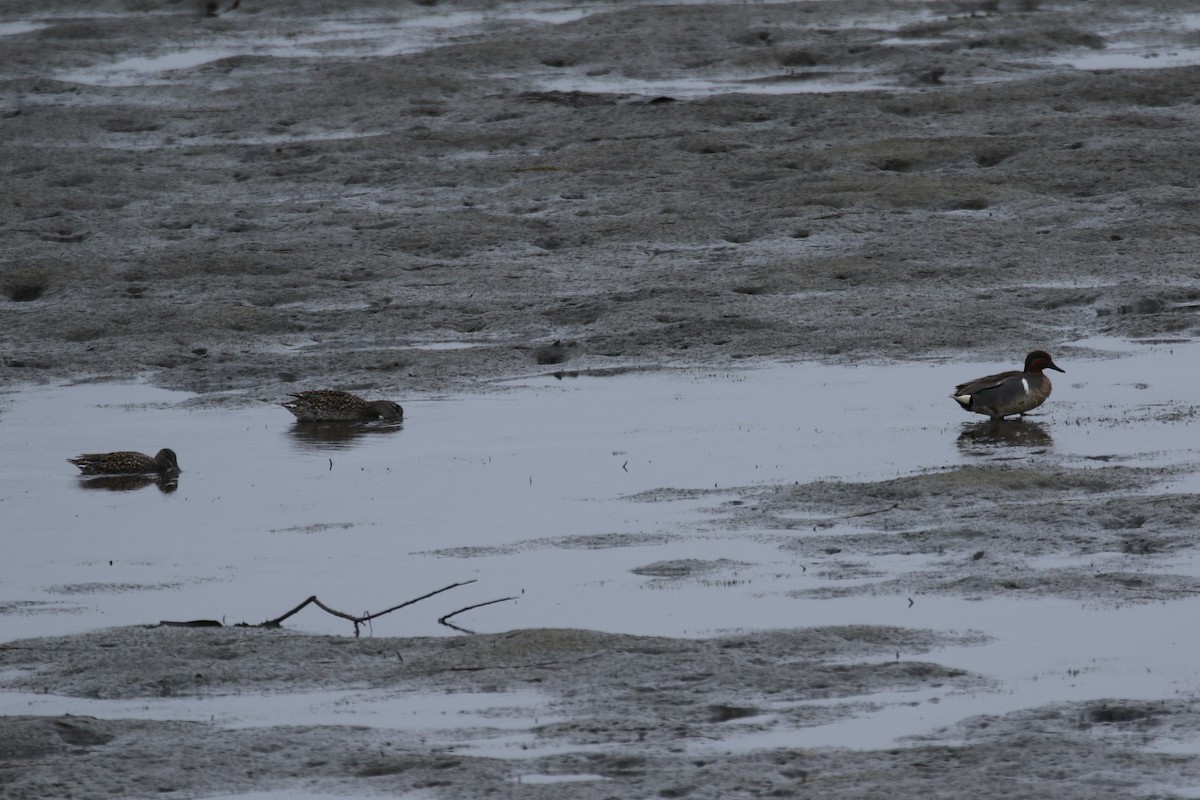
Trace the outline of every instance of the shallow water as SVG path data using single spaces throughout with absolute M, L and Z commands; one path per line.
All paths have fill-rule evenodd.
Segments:
M 987 633 L 992 643 L 917 656 L 996 677 L 1002 691 L 965 696 L 878 696 L 884 710 L 813 731 L 813 744 L 863 746 L 929 730 L 975 713 L 995 713 L 1045 702 L 1098 697 L 1160 697 L 1200 690 L 1195 639 L 1180 636 L 1200 601 L 1116 608 L 1062 600 L 983 599 L 883 596 L 796 600 L 789 592 L 848 583 L 815 574 L 770 531 L 727 532 L 707 520 L 733 487 L 837 479 L 873 481 L 993 459 L 1028 459 L 1102 470 L 1109 463 L 1182 466 L 1179 490 L 1195 490 L 1191 407 L 1181 400 L 1200 396 L 1195 345 L 1120 346 L 1122 359 L 1055 357 L 1064 368 L 1050 402 L 1009 436 L 989 437 L 945 395 L 960 380 L 1006 367 L 1002 364 L 800 365 L 740 370 L 673 371 L 559 379 L 544 375 L 507 382 L 492 394 L 406 399 L 403 425 L 299 426 L 273 402 L 240 409 L 195 408 L 184 394 L 137 386 L 95 384 L 26 388 L 0 397 L 0 504 L 6 558 L 0 564 L 0 640 L 76 632 L 107 626 L 202 618 L 255 622 L 278 616 L 310 595 L 349 613 L 379 610 L 456 581 L 477 581 L 374 622 L 376 635 L 444 634 L 438 615 L 501 596 L 518 598 L 455 616 L 455 623 L 479 632 L 554 625 L 640 634 L 696 636 L 727 630 L 838 624 L 899 625 Z M 175 448 L 184 471 L 172 491 L 158 484 L 98 489 L 63 460 L 81 451 Z M 712 572 L 679 580 L 632 572 L 638 567 L 687 559 L 719 563 Z M 351 625 L 310 608 L 286 622 L 290 628 L 350 636 Z M 527 741 L 486 738 L 471 750 L 512 757 L 530 755 Z M 919 568 L 922 556 L 873 559 L 871 569 L 889 576 Z M 1195 557 L 1174 558 L 1170 572 L 1200 575 Z M 770 733 L 757 730 L 743 739 L 746 747 L 770 744 Z M 6 696 L 0 713 L 20 713 L 21 698 Z M 351 706 L 368 708 L 383 697 L 364 692 Z M 392 724 L 387 713 L 355 724 Z M 1115 347 L 1113 342 L 1079 343 L 1091 350 Z
M 1187 67 L 1200 64 L 1200 48 L 1183 46 L 1148 46 L 1140 43 L 1118 42 L 1111 45 L 1102 51 L 1073 55 L 1065 55 L 1051 59 L 1051 63 L 1065 64 L 1081 70 L 1156 69 Z
M 705 524 L 706 511 L 731 496 L 685 492 L 824 479 L 874 481 L 989 459 L 1044 458 L 1079 466 L 1195 464 L 1198 456 L 1184 435 L 1192 417 L 1165 412 L 1200 391 L 1189 365 L 1192 347 L 1149 346 L 1137 359 L 1071 361 L 1042 412 L 996 437 L 944 396 L 955 382 L 1005 365 L 919 364 L 846 367 L 810 365 L 731 371 L 679 371 L 558 379 L 548 376 L 512 381 L 493 394 L 405 400 L 405 422 L 353 427 L 297 424 L 278 406 L 201 410 L 180 404 L 189 396 L 141 386 L 89 384 L 26 389 L 3 398 L 0 448 L 23 455 L 0 463 L 0 485 L 9 557 L 0 568 L 0 602 L 43 604 L 6 619 L 5 638 L 91 629 L 103 625 L 208 617 L 255 622 L 278 615 L 311 594 L 348 611 L 379 609 L 458 580 L 480 580 L 376 624 L 379 634 L 439 633 L 430 616 L 493 597 L 523 595 L 521 600 L 473 613 L 470 621 L 486 631 L 540 625 L 578 626 L 629 633 L 697 635 L 748 624 L 785 625 L 793 603 L 784 601 L 780 620 L 723 599 L 719 609 L 695 610 L 695 599 L 714 590 L 634 576 L 632 568 L 681 558 L 731 562 L 709 582 L 726 581 L 759 598 L 818 584 L 769 539 L 723 533 Z M 81 451 L 174 448 L 184 471 L 174 488 L 150 481 L 110 487 L 79 477 L 65 459 Z M 345 626 L 309 609 L 290 623 L 312 630 L 344 632 Z M 1190 470 L 1176 484 L 1191 491 Z M 769 578 L 785 566 L 787 579 Z

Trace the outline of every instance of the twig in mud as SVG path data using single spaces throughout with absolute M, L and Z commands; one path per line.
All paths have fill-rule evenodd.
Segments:
M 326 606 L 314 595 L 313 595 L 291 610 L 276 619 L 265 621 L 257 627 L 280 627 L 283 621 L 299 612 L 307 606 L 311 604 L 315 605 L 333 615 L 355 622 L 357 618 L 347 614 L 330 608 Z
M 464 632 L 470 632 L 460 627 L 448 622 L 450 618 L 466 611 L 493 604 L 517 599 L 517 597 L 505 597 L 471 605 L 457 610 L 443 616 L 438 619 L 438 623 Z
M 333 608 L 320 601 L 316 595 L 310 596 L 298 605 L 279 617 L 254 625 L 247 623 L 239 623 L 236 627 L 280 628 L 284 621 L 310 605 L 314 605 L 332 615 L 350 621 L 354 626 L 355 637 L 360 636 L 362 626 L 375 619 L 452 589 L 477 582 L 477 578 L 451 584 L 378 612 L 364 614 L 356 616 Z M 222 623 L 211 620 L 173 621 L 162 620 L 158 623 L 158 627 L 220 627 Z M 449 618 L 466 611 L 484 606 L 515 599 L 517 597 L 506 597 L 465 607 L 439 618 L 440 623 L 464 632 L 471 633 L 448 622 Z
M 848 519 L 869 516 L 887 512 L 898 508 L 900 504 L 899 503 L 895 503 L 885 508 L 845 515 L 840 518 L 843 519 Z
M 354 624 L 355 636 L 360 636 L 360 626 L 374 619 L 431 597 L 451 589 L 476 582 L 476 579 L 466 581 L 458 582 L 430 592 L 421 596 L 376 613 L 356 616 L 339 611 L 324 604 L 315 595 L 311 596 L 294 608 L 277 618 L 260 623 L 257 627 L 277 628 L 288 618 L 294 615 L 309 605 L 315 605 L 330 614 L 350 621 Z

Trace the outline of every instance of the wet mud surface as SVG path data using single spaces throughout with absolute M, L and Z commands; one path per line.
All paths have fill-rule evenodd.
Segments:
M 137 378 L 201 394 L 193 404 L 243 406 L 329 385 L 394 399 L 486 390 L 498 379 L 557 370 L 613 370 L 821 360 L 840 363 L 969 360 L 1009 363 L 1043 346 L 1070 372 L 1095 337 L 1186 343 L 1200 324 L 1196 275 L 1200 24 L 1190 3 L 821 3 L 555 7 L 500 3 L 241 3 L 239 10 L 205 18 L 192 2 L 15 3 L 0 11 L 0 237 L 0 380 L 12 391 L 30 383 Z M 1200 780 L 1198 686 L 1148 698 L 1134 686 L 1105 699 L 1054 702 L 962 720 L 888 746 L 825 746 L 811 733 L 869 713 L 881 693 L 910 693 L 921 704 L 995 688 L 988 671 L 959 669 L 945 650 L 983 646 L 980 632 L 885 625 L 804 627 L 683 640 L 544 628 L 460 638 L 358 640 L 255 630 L 121 629 L 0 644 L 0 685 L 7 691 L 89 700 L 196 699 L 358 690 L 392 699 L 537 693 L 507 746 L 497 722 L 408 730 L 332 721 L 242 724 L 183 714 L 10 713 L 0 719 L 0 793 L 12 798 L 201 796 L 268 790 L 347 796 L 731 797 L 1193 796 Z M 1197 595 L 1195 463 L 1128 464 L 1128 453 L 1064 459 L 1053 452 L 1057 417 L 993 427 L 966 423 L 957 446 L 978 463 L 886 480 L 787 482 L 708 491 L 667 486 L 633 500 L 712 499 L 705 530 L 768 541 L 829 580 L 795 598 L 1042 599 L 1104 606 L 1175 605 Z M 1198 407 L 1186 396 L 1159 406 L 1116 405 L 1069 424 L 1176 424 L 1185 432 Z M 646 581 L 722 581 L 744 562 L 682 556 L 638 567 Z M 613 547 L 671 538 L 650 532 L 537 546 Z
M 954 796 L 963 789 L 961 773 L 986 769 L 990 780 L 982 795 L 999 798 L 1046 780 L 1061 797 L 1095 797 L 1097 773 L 1144 771 L 1162 785 L 1199 778 L 1197 762 L 1145 751 L 1146 743 L 1172 741 L 1199 723 L 1195 701 L 1065 704 L 1003 719 L 976 718 L 887 752 L 782 747 L 722 752 L 726 740 L 768 729 L 777 732 L 819 725 L 862 710 L 857 695 L 884 689 L 959 693 L 985 688 L 987 679 L 919 660 L 922 652 L 948 638 L 923 631 L 876 628 L 811 628 L 700 641 L 620 636 L 568 630 L 536 630 L 458 639 L 344 639 L 244 630 L 115 629 L 84 636 L 0 645 L 0 661 L 6 669 L 34 670 L 9 688 L 53 688 L 91 698 L 157 698 L 259 691 L 296 693 L 335 686 L 392 696 L 472 692 L 484 709 L 514 691 L 535 687 L 545 706 L 515 714 L 533 716 L 524 756 L 499 758 L 476 753 L 506 732 L 484 728 L 462 731 L 473 746 L 421 732 L 382 730 L 361 724 L 228 727 L 217 721 L 124 720 L 89 717 L 6 717 L 0 735 L 0 754 L 19 769 L 6 769 L 7 797 L 45 797 L 64 787 L 86 787 L 80 796 L 206 795 L 279 786 L 296 791 L 375 796 L 422 790 L 469 798 L 539 791 L 522 785 L 522 776 L 558 776 L 554 796 L 783 796 L 860 797 L 865 789 L 899 796 Z M 82 660 L 90 665 L 85 674 L 73 667 Z
M 1125 336 L 1188 336 L 1197 326 L 1192 260 L 1196 170 L 1194 68 L 1079 71 L 1051 59 L 1100 53 L 1128 36 L 1168 51 L 1195 45 L 1181 4 L 1048 3 L 1035 12 L 970 15 L 949 4 L 836 3 L 608 8 L 555 25 L 505 16 L 522 5 L 292 3 L 286 9 L 247 3 L 237 12 L 203 20 L 187 2 L 112 4 L 6 4 L 7 18 L 39 22 L 37 30 L 1 38 L 5 182 L 4 371 L 8 380 L 150 373 L 164 387 L 271 391 L 330 382 L 391 391 L 463 385 L 552 364 L 591 367 L 754 358 L 907 359 L 972 354 L 1014 360 L 1032 343 L 1051 345 L 1097 331 Z M 417 14 L 481 13 L 478 29 L 413 53 L 376 56 L 369 39 L 355 50 L 353 24 L 396 27 Z M 650 79 L 719 82 L 732 76 L 748 83 L 791 80 L 793 93 L 687 95 L 636 91 Z M 182 51 L 215 57 L 191 68 L 128 74 L 113 66 Z M 806 80 L 852 87 L 866 75 L 882 85 L 879 91 L 804 92 Z M 319 39 L 340 23 L 351 46 Z M 428 351 L 420 346 L 448 342 L 478 346 Z M 256 42 L 276 45 L 270 56 L 248 54 Z M 571 91 L 602 79 L 610 91 Z
M 1162 472 L 1119 468 L 1095 471 L 1008 466 L 963 468 L 872 484 L 817 483 L 755 492 L 732 507 L 731 526 L 771 530 L 812 530 L 787 545 L 833 575 L 873 574 L 880 579 L 844 588 L 821 588 L 797 596 L 824 597 L 860 593 L 955 595 L 974 598 L 1002 596 L 1053 596 L 1100 603 L 1159 602 L 1200 594 L 1200 578 L 1161 570 L 1171 554 L 1189 553 L 1194 545 L 1187 528 L 1200 512 L 1200 495 L 1149 491 Z M 899 577 L 871 571 L 873 559 L 895 554 L 927 556 L 920 569 Z M 1105 563 L 1107 556 L 1125 556 L 1117 567 Z M 1051 559 L 1052 566 L 1040 565 L 1038 559 Z M 1053 564 L 1055 556 L 1069 556 Z

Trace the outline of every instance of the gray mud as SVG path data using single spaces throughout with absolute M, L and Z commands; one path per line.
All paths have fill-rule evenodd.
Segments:
M 0 38 L 4 182 L 3 371 L 8 381 L 149 374 L 160 385 L 202 391 L 236 388 L 276 394 L 292 382 L 378 388 L 396 395 L 547 367 L 720 362 L 745 358 L 912 359 L 963 353 L 1009 360 L 1033 342 L 1052 344 L 1086 335 L 1190 336 L 1197 328 L 1193 260 L 1198 164 L 1194 68 L 1081 72 L 1045 63 L 1052 56 L 1102 51 L 1109 36 L 1137 25 L 1125 3 L 1048 3 L 1035 12 L 969 14 L 948 4 L 865 2 L 659 6 L 617 9 L 557 25 L 497 21 L 478 35 L 418 53 L 373 58 L 232 56 L 128 86 L 96 86 L 65 80 L 83 67 L 241 39 L 296 36 L 351 13 L 346 3 L 244 4 L 240 11 L 205 20 L 184 2 L 6 3 L 10 19 L 45 19 L 47 28 Z M 622 82 L 652 78 L 855 81 L 866 73 L 885 90 L 678 97 L 619 90 Z M 1160 16 L 1188 4 L 1137 4 L 1170 48 L 1192 42 Z M 610 80 L 611 94 L 543 90 L 544 81 L 566 78 Z M 403 22 L 409 7 L 362 1 L 353 14 L 380 22 Z M 454 350 L 413 349 L 435 341 L 480 345 Z M 507 9 L 466 3 L 438 4 L 438 10 Z M 891 45 L 896 37 L 941 44 Z
M 981 797 L 1035 796 L 1028 787 L 1051 786 L 1054 797 L 1139 796 L 1133 776 L 1144 775 L 1163 786 L 1200 779 L 1200 762 L 1145 750 L 1151 741 L 1185 741 L 1200 724 L 1195 699 L 1170 702 L 1102 702 L 1063 704 L 1001 717 L 977 717 L 886 751 L 782 748 L 724 750 L 722 742 L 763 729 L 803 729 L 863 711 L 861 695 L 882 690 L 932 689 L 946 694 L 986 689 L 988 679 L 920 660 L 920 654 L 939 645 L 972 643 L 972 638 L 875 626 L 781 631 L 698 641 L 624 636 L 569 630 L 537 630 L 455 639 L 347 639 L 255 630 L 112 629 L 81 636 L 0 644 L 0 666 L 27 677 L 5 680 L 5 689 L 46 690 L 93 698 L 207 697 L 248 692 L 289 693 L 348 686 L 393 695 L 474 692 L 485 698 L 532 687 L 549 699 L 548 712 L 566 720 L 535 725 L 529 757 L 504 760 L 458 752 L 455 745 L 499 734 L 473 728 L 441 742 L 421 734 L 349 724 L 226 728 L 213 722 L 53 717 L 0 718 L 5 798 L 200 796 L 265 789 L 388 797 L 421 789 L 444 797 L 548 796 L 576 798 L 781 796 L 854 797 L 960 797 L 983 771 L 989 780 L 971 791 Z M 528 775 L 564 777 L 551 788 L 520 784 Z
M 826 482 L 752 490 L 718 510 L 728 528 L 782 533 L 783 548 L 803 556 L 813 568 L 834 578 L 862 577 L 876 557 L 899 554 L 928 556 L 921 571 L 846 586 L 798 592 L 797 597 L 825 597 L 864 594 L 932 594 L 970 597 L 1060 597 L 1106 603 L 1159 602 L 1200 595 L 1200 579 L 1161 571 L 1163 557 L 1194 550 L 1193 522 L 1200 514 L 1200 495 L 1155 491 L 1165 471 L 1114 467 L 1098 470 L 1062 469 L 1044 464 L 1032 467 L 1004 465 L 960 468 L 869 484 Z M 1127 555 L 1123 570 L 1097 569 L 1089 556 Z M 1050 568 L 1036 566 L 1039 558 L 1067 555 L 1077 563 Z
M 855 627 L 781 631 L 703 641 L 621 636 L 569 630 L 537 630 L 455 639 L 345 639 L 253 630 L 114 629 L 75 637 L 0 645 L 0 666 L 29 673 L 5 688 L 53 691 L 94 698 L 204 696 L 251 691 L 292 693 L 337 686 L 399 694 L 479 693 L 485 696 L 534 687 L 549 698 L 548 712 L 567 720 L 536 725 L 533 748 L 561 751 L 514 760 L 462 755 L 448 741 L 431 746 L 427 736 L 360 726 L 281 726 L 228 730 L 212 723 L 103 720 L 86 717 L 10 717 L 0 720 L 0 754 L 11 766 L 4 773 L 6 798 L 47 797 L 63 787 L 87 788 L 79 796 L 197 796 L 275 786 L 361 794 L 435 790 L 452 797 L 475 798 L 516 791 L 520 775 L 591 775 L 594 779 L 557 785 L 554 797 L 580 797 L 792 795 L 861 796 L 867 788 L 891 785 L 904 797 L 933 781 L 961 787 L 950 775 L 985 759 L 999 760 L 988 796 L 1002 796 L 1044 770 L 1079 788 L 1064 788 L 1061 797 L 1090 797 L 1086 775 L 1110 759 L 1131 759 L 1133 768 L 1155 769 L 1163 781 L 1196 774 L 1200 766 L 1131 753 L 1143 730 L 1196 722 L 1197 708 L 1148 703 L 1120 707 L 1120 716 L 1105 703 L 1043 710 L 1030 719 L 972 720 L 911 747 L 886 753 L 783 749 L 766 752 L 722 752 L 722 741 L 762 730 L 821 725 L 862 710 L 860 695 L 886 690 L 936 689 L 947 694 L 987 688 L 987 679 L 919 660 L 920 654 L 938 645 L 971 643 L 972 638 L 893 628 Z M 1033 735 L 1013 735 L 1032 726 L 1057 742 L 1047 751 Z M 472 729 L 462 739 L 488 735 Z
M 740 360 L 1012 359 L 1036 345 L 1064 355 L 1063 343 L 1096 336 L 1191 340 L 1200 324 L 1195 262 L 1200 156 L 1197 66 L 1077 71 L 1053 59 L 1103 53 L 1120 41 L 1185 51 L 1200 44 L 1185 2 L 851 2 L 608 7 L 560 25 L 503 16 L 518 3 L 244 2 L 238 11 L 204 18 L 194 2 L 8 0 L 0 23 L 37 22 L 40 28 L 0 36 L 0 327 L 0 379 L 9 387 L 31 382 L 136 377 L 237 403 L 330 384 L 389 396 L 481 388 L 487 381 L 536 371 L 725 364 Z M 200 796 L 265 789 L 471 797 L 1142 797 L 1200 783 L 1200 758 L 1146 746 L 1195 739 L 1200 717 L 1195 698 L 1060 704 L 962 723 L 896 749 L 692 749 L 751 728 L 772 702 L 836 699 L 816 710 L 771 711 L 772 726 L 817 726 L 863 710 L 859 695 L 884 689 L 983 690 L 989 679 L 918 659 L 920 653 L 971 637 L 875 627 L 768 632 L 698 642 L 544 630 L 440 640 L 339 640 L 262 631 L 129 629 L 0 645 L 4 687 L 91 698 L 188 697 L 360 686 L 428 693 L 538 688 L 563 720 L 535 727 L 537 742 L 561 749 L 523 761 L 462 755 L 420 736 L 347 724 L 226 729 L 216 723 L 49 716 L 0 718 L 0 794 L 15 798 Z M 848 593 L 1050 596 L 1158 603 L 1200 591 L 1196 579 L 1155 570 L 1156 555 L 1192 551 L 1198 499 L 1157 489 L 1165 474 L 1125 467 L 1090 471 L 1032 458 L 875 483 L 756 487 L 713 512 L 717 525 L 785 537 L 820 570 L 863 576 L 879 553 L 930 553 L 931 569 L 849 588 Z M 237 41 L 297 41 L 331 21 L 395 23 L 428 8 L 494 13 L 472 31 L 416 52 L 242 53 L 130 82 L 83 82 L 80 70 Z M 1093 553 L 1127 554 L 1129 571 L 1031 570 L 1032 558 Z M 733 78 L 754 89 L 787 83 L 794 92 L 671 93 L 637 86 Z M 647 564 L 646 575 L 664 580 L 720 567 L 683 561 Z M 515 783 L 530 774 L 600 776 L 542 787 Z M 804 91 L 826 81 L 855 91 Z M 563 79 L 601 89 L 555 89 Z

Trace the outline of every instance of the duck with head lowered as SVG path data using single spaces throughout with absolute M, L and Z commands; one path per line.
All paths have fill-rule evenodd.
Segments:
M 1049 354 L 1042 350 L 1034 350 L 1026 356 L 1023 370 L 1004 372 L 972 380 L 957 386 L 951 396 L 964 410 L 988 416 L 995 421 L 1014 414 L 1022 415 L 1039 406 L 1050 396 L 1052 388 L 1050 380 L 1043 371 L 1049 369 L 1066 373 L 1056 365 Z
M 153 457 L 134 451 L 122 451 L 84 454 L 67 460 L 78 467 L 83 475 L 130 475 L 156 473 L 165 476 L 176 476 L 181 472 L 175 452 L 168 448 L 163 448 Z
M 293 399 L 280 404 L 303 422 L 345 422 L 383 420 L 403 420 L 403 408 L 393 401 L 381 400 L 369 401 L 347 392 L 336 390 L 311 390 L 292 394 Z

